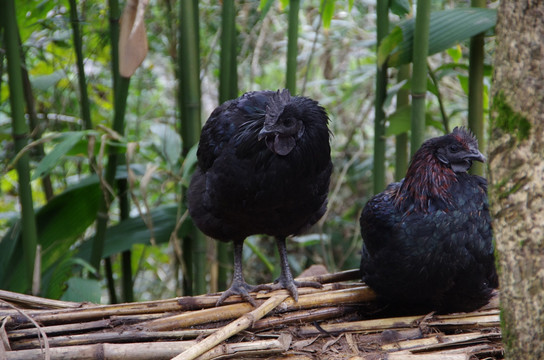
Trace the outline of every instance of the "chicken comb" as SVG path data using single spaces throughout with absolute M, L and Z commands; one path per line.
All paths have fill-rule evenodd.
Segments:
M 265 124 L 269 125 L 275 123 L 283 111 L 285 106 L 285 105 L 289 103 L 291 99 L 291 95 L 288 89 L 284 89 L 282 90 L 278 90 L 272 97 L 266 107 Z
M 469 129 L 463 126 L 459 127 L 455 127 L 452 132 L 451 134 L 460 142 L 465 143 L 475 143 L 476 147 L 478 147 L 478 141 L 476 137 L 473 132 Z

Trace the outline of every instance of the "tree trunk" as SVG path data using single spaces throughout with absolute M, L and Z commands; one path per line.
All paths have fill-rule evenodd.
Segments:
M 489 188 L 498 257 L 498 267 L 500 279 L 503 337 L 507 359 L 540 359 L 544 357 L 544 160 L 544 0 L 501 1 L 498 15 L 491 131 L 489 152 L 490 184 Z

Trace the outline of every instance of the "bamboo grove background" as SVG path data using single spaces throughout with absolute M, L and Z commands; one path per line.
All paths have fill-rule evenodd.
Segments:
M 350 1 L 331 0 L 191 1 L 159 0 L 123 2 L 86 0 L 31 1 L 0 0 L 0 215 L 0 288 L 62 300 L 105 302 L 145 300 L 223 290 L 228 285 L 232 258 L 230 244 L 219 244 L 201 235 L 188 218 L 183 196 L 196 161 L 196 148 L 202 123 L 217 105 L 250 90 L 289 88 L 292 93 L 312 97 L 326 107 L 331 118 L 334 167 L 327 214 L 309 233 L 289 241 L 291 267 L 296 274 L 313 263 L 323 264 L 331 271 L 358 268 L 361 243 L 357 220 L 365 201 L 392 181 L 403 177 L 412 154 L 425 138 L 448 132 L 456 125 L 468 125 L 477 136 L 484 151 L 490 77 L 496 2 L 474 1 Z M 254 236 L 247 239 L 244 256 L 248 282 L 268 282 L 280 273 L 275 253 L 266 238 Z M 135 15 L 119 22 L 126 7 L 135 9 Z M 136 30 L 128 37 L 123 25 L 131 23 Z M 472 170 L 483 175 L 483 166 Z M 127 63 L 140 57 L 143 63 Z

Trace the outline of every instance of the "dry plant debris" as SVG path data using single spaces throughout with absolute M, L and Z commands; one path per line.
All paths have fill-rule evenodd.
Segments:
M 374 292 L 358 280 L 359 276 L 357 269 L 338 273 L 313 276 L 304 279 L 323 283 L 322 289 L 302 288 L 297 303 L 284 290 L 255 294 L 256 308 L 234 296 L 219 307 L 214 306 L 220 294 L 185 297 L 156 301 L 110 305 L 64 302 L 8 292 L 0 290 L 0 360 L 63 359 L 221 359 L 232 358 L 315 359 L 416 360 L 439 359 L 503 359 L 499 320 L 498 293 L 487 306 L 475 312 L 442 315 L 424 314 L 388 316 L 378 304 Z

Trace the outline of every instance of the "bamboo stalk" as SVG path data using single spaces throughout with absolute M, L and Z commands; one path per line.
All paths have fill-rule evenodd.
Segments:
M 116 343 L 139 342 L 167 340 L 176 340 L 190 338 L 195 338 L 204 335 L 210 335 L 218 329 L 202 329 L 200 330 L 170 331 L 166 332 L 130 331 L 121 331 L 96 332 L 85 334 L 74 334 L 51 337 L 48 337 L 49 347 L 75 346 L 88 345 L 102 343 Z M 40 342 L 36 339 L 24 339 L 17 341 L 12 341 L 11 345 L 14 350 L 20 350 L 36 348 L 40 348 Z
M 463 345 L 480 343 L 492 339 L 500 338 L 500 333 L 496 332 L 485 333 L 479 332 L 475 332 L 471 333 L 448 335 L 438 334 L 434 336 L 427 337 L 420 339 L 400 341 L 395 343 L 382 345 L 381 349 L 388 351 L 394 351 L 410 349 L 411 351 L 418 350 L 425 351 L 439 349 L 446 347 L 450 347 L 453 345 Z
M 239 343 L 218 346 L 198 357 L 197 360 L 204 360 L 213 359 L 226 356 L 235 356 L 238 358 L 245 358 L 255 356 L 263 357 L 263 355 L 269 355 L 267 356 L 284 352 L 288 350 L 292 340 L 292 335 L 283 333 L 277 339 L 267 340 L 262 340 Z
M 287 51 L 286 66 L 286 81 L 285 86 L 290 92 L 293 95 L 297 94 L 296 91 L 297 57 L 298 53 L 298 29 L 299 23 L 298 19 L 300 6 L 300 0 L 289 0 L 288 27 Z
M 146 330 L 161 331 L 198 325 L 214 321 L 230 320 L 243 315 L 254 309 L 250 303 L 238 303 L 224 306 L 185 313 L 154 320 L 141 324 Z M 315 307 L 325 307 L 335 305 L 342 305 L 358 303 L 374 300 L 375 296 L 374 292 L 367 287 L 360 287 L 354 289 L 332 290 L 334 291 L 312 293 L 298 296 L 300 301 L 296 302 L 291 298 L 289 298 L 279 305 L 277 311 L 283 312 L 297 310 L 307 309 Z M 289 295 L 284 289 L 273 293 L 273 296 L 283 296 L 287 297 Z M 261 301 L 257 298 L 256 302 L 260 305 Z
M 42 308 L 77 308 L 82 307 L 80 303 L 73 302 L 48 299 L 31 295 L 21 294 L 9 291 L 4 290 L 0 290 L 0 299 L 7 301 L 25 305 L 29 307 Z
M 9 94 L 12 123 L 12 134 L 16 152 L 20 152 L 28 142 L 29 130 L 25 119 L 24 110 L 23 87 L 18 28 L 14 0 L 4 0 L 0 2 L 2 9 L 3 31 L 9 81 L 10 96 Z M 23 280 L 26 288 L 30 289 L 32 285 L 36 250 L 38 242 L 37 230 L 33 205 L 33 199 L 30 181 L 30 174 L 29 155 L 25 152 L 16 163 L 19 188 L 18 187 L 21 210 L 21 221 L 24 269 L 26 273 Z
M 341 333 L 351 331 L 357 332 L 364 331 L 376 332 L 391 329 L 410 328 L 416 326 L 417 322 L 421 320 L 424 316 L 407 316 L 405 317 L 401 317 L 381 319 L 367 320 L 340 323 L 322 324 L 320 328 L 329 333 Z M 316 335 L 322 333 L 320 329 L 318 329 L 314 326 L 304 326 L 299 329 L 299 335 L 306 336 Z
M 182 351 L 195 345 L 196 341 L 188 341 L 139 343 L 119 344 L 107 344 L 109 343 L 88 345 L 59 347 L 50 349 L 51 360 L 94 360 L 98 359 L 105 360 L 124 360 L 128 359 L 135 360 L 145 360 L 152 359 L 156 360 L 169 359 L 174 355 Z M 7 352 L 7 360 L 43 360 L 43 353 L 41 349 L 32 349 Z
M 279 315 L 280 316 L 269 316 L 256 322 L 251 328 L 253 330 L 259 330 L 271 328 L 293 323 L 302 323 L 338 317 L 346 313 L 354 311 L 354 308 L 341 306 L 339 307 L 329 307 L 317 309 L 312 309 L 297 311 Z
M 240 332 L 241 331 L 246 329 L 281 304 L 289 295 L 276 295 L 267 300 L 262 305 L 238 319 L 230 323 L 194 346 L 175 357 L 171 360 L 192 360 L 208 351 L 223 341 Z
M 385 127 L 386 115 L 383 107 L 386 97 L 388 76 L 387 71 L 388 67 L 387 62 L 382 65 L 377 65 L 376 74 L 375 114 L 374 125 L 374 152 L 373 175 L 373 192 L 376 194 L 384 190 L 386 183 L 386 162 L 385 154 L 386 150 Z M 377 1 L 376 15 L 377 17 L 377 48 L 380 45 L 382 40 L 389 32 L 389 1 Z
M 417 0 L 417 7 L 414 34 L 413 59 L 412 92 L 412 128 L 410 148 L 412 157 L 423 142 L 425 131 L 425 98 L 427 90 L 427 64 L 430 18 L 431 0 Z

